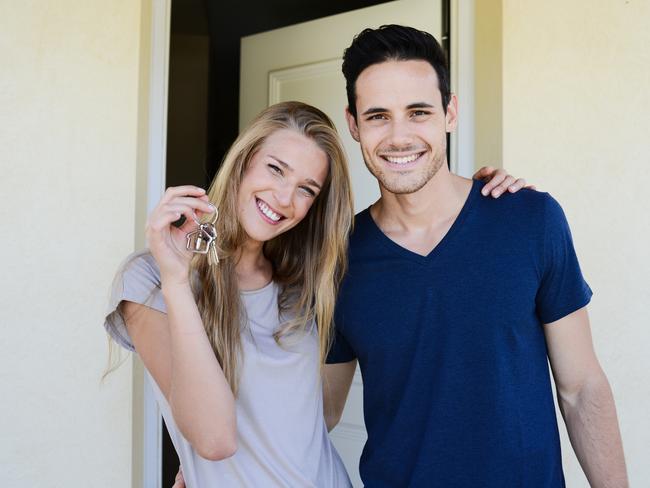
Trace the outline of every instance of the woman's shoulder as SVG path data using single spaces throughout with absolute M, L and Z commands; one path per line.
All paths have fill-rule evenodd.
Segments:
M 126 328 L 120 305 L 124 301 L 132 302 L 147 306 L 166 314 L 166 308 L 160 288 L 160 273 L 158 265 L 148 249 L 131 254 L 122 262 L 117 271 L 112 283 L 107 311 L 105 317 L 104 326 L 106 330 L 117 343 L 129 350 L 134 350 L 133 345 Z

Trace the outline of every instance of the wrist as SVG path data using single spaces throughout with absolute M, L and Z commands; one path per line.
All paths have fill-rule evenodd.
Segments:
M 191 292 L 191 287 L 189 277 L 168 276 L 162 275 L 161 278 L 161 289 L 163 296 L 172 295 L 189 291 Z

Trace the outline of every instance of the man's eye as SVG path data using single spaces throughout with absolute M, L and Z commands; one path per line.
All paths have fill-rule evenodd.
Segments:
M 386 118 L 384 114 L 373 114 L 368 117 L 367 120 L 381 120 Z
M 417 117 L 418 116 L 422 116 L 429 115 L 430 113 L 430 112 L 422 110 L 417 110 L 413 112 L 412 115 Z

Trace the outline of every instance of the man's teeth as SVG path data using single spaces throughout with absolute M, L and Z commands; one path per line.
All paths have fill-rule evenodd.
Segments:
M 413 154 L 408 156 L 402 157 L 384 156 L 388 161 L 394 164 L 405 164 L 410 163 L 416 160 L 421 154 L 419 153 L 417 154 Z
M 257 204 L 259 209 L 261 210 L 263 214 L 272 220 L 276 222 L 280 220 L 281 216 L 278 214 L 274 212 L 263 202 L 259 200 L 258 200 Z

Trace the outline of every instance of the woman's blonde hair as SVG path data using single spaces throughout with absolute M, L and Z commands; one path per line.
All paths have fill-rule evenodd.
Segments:
M 280 286 L 279 307 L 282 316 L 290 317 L 276 334 L 276 340 L 294 333 L 305 332 L 315 320 L 318 332 L 321 365 L 325 360 L 332 338 L 334 308 L 338 288 L 346 268 L 348 235 L 352 227 L 353 217 L 353 205 L 347 159 L 338 133 L 329 117 L 316 108 L 300 102 L 282 102 L 274 105 L 262 111 L 240 135 L 229 150 L 208 192 L 209 200 L 219 208 L 219 218 L 216 224 L 218 253 L 221 260 L 219 266 L 210 266 L 206 255 L 197 255 L 192 262 L 193 285 L 205 329 L 215 354 L 234 393 L 238 391 L 238 363 L 242 353 L 241 334 L 246 319 L 240 301 L 235 272 L 238 248 L 248 239 L 237 218 L 238 192 L 245 172 L 252 158 L 271 134 L 282 129 L 292 130 L 314 141 L 327 156 L 329 168 L 328 175 L 319 194 L 304 219 L 294 227 L 265 243 L 263 249 L 265 257 L 271 262 L 274 281 Z

